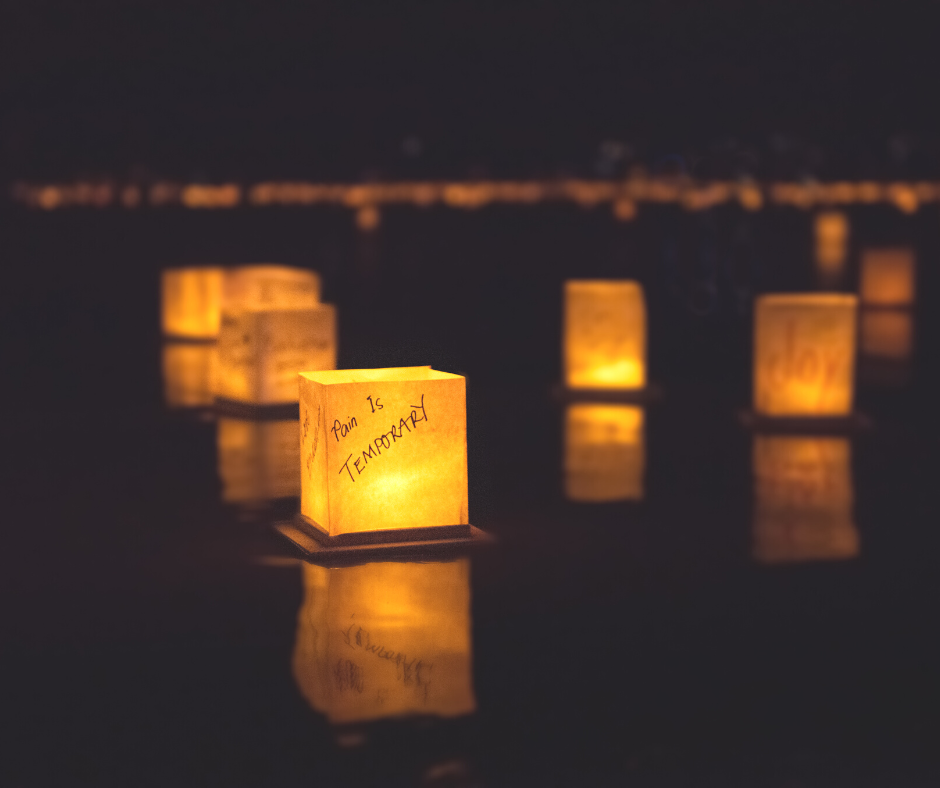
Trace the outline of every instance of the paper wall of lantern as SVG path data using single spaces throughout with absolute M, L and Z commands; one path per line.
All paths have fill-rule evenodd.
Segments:
M 859 294 L 862 307 L 912 307 L 915 299 L 916 273 L 914 250 L 907 248 L 864 249 L 861 256 Z
M 270 264 L 237 267 L 227 271 L 225 276 L 222 306 L 224 311 L 257 310 L 314 309 L 320 303 L 321 285 L 319 274 L 310 270 Z
M 753 438 L 753 467 L 755 486 L 755 506 L 753 528 L 753 556 L 759 562 L 768 563 L 848 559 L 859 555 L 859 537 L 853 517 L 854 495 L 851 474 L 851 451 L 849 439 L 842 437 L 758 435 Z
M 605 502 L 642 500 L 644 492 L 645 455 L 644 434 L 644 410 L 637 405 L 617 404 L 575 403 L 566 406 L 565 429 L 565 494 L 569 500 L 577 502 Z
M 218 346 L 215 342 L 207 343 L 179 342 L 172 341 L 163 343 L 162 352 L 162 363 L 164 390 L 164 400 L 167 406 L 173 408 L 195 408 L 211 406 L 214 402 L 217 376 L 218 354 Z
M 261 503 L 300 496 L 299 445 L 299 426 L 297 420 L 255 420 L 220 417 L 217 422 L 217 468 L 222 487 L 221 496 L 222 502 L 240 504 Z
M 849 221 L 845 213 L 840 211 L 825 211 L 817 214 L 815 220 L 815 256 L 817 279 L 822 287 L 829 288 L 837 286 L 844 277 L 847 257 L 849 230 Z
M 161 274 L 161 318 L 163 335 L 170 338 L 194 340 L 214 340 L 219 335 L 224 269 L 217 267 L 167 268 Z
M 456 717 L 471 714 L 476 708 L 472 677 L 470 562 L 466 558 L 454 561 L 418 563 L 384 562 L 327 568 L 303 563 L 304 596 L 299 614 L 291 667 L 298 689 L 310 706 L 336 725 L 405 716 Z

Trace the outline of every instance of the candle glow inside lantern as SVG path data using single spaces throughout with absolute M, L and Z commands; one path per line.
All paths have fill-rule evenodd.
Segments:
M 162 331 L 165 336 L 186 339 L 210 340 L 218 337 L 223 283 L 223 269 L 218 267 L 165 269 L 161 275 L 162 305 Z
M 646 310 L 642 286 L 635 281 L 619 280 L 570 280 L 565 283 L 564 330 L 564 361 L 566 386 L 573 389 L 640 389 L 646 385 Z
M 569 500 L 580 502 L 605 502 L 643 499 L 644 491 L 645 451 L 643 432 L 644 424 L 644 409 L 631 405 L 578 403 L 568 405 L 566 411 L 565 438 L 565 493 Z
M 299 612 L 292 664 L 296 685 L 309 704 L 336 725 L 406 715 L 424 715 L 450 718 L 473 713 L 476 705 L 472 684 L 470 562 L 466 558 L 454 561 L 422 563 L 382 562 L 329 568 L 303 563 L 304 599 Z
M 863 252 L 861 260 L 860 283 L 860 299 L 863 307 L 909 307 L 913 305 L 915 297 L 915 259 L 913 250 L 906 248 L 867 249 Z
M 266 264 L 236 267 L 227 272 L 224 281 L 223 310 L 256 310 L 313 309 L 320 303 L 321 284 L 319 275 L 314 271 L 286 266 Z
M 218 474 L 222 484 L 221 500 L 226 503 L 244 503 L 268 501 L 284 498 L 297 498 L 300 494 L 298 420 L 252 420 L 221 417 L 217 423 L 217 440 Z
M 853 558 L 859 554 L 859 538 L 853 517 L 854 496 L 851 475 L 850 441 L 843 437 L 802 437 L 771 435 L 759 435 L 754 438 L 753 465 L 755 481 L 754 558 L 765 563 Z
M 761 296 L 756 303 L 754 357 L 754 406 L 759 415 L 772 417 L 844 417 L 850 414 L 853 404 L 857 299 L 853 296 L 837 294 L 776 294 Z
M 302 372 L 300 378 L 301 483 L 301 517 L 314 535 L 338 542 L 355 534 L 394 531 L 406 540 L 425 537 L 406 534 L 424 534 L 428 538 L 469 537 L 466 437 L 466 397 L 464 377 L 421 367 Z
M 218 346 L 214 343 L 165 342 L 162 349 L 162 360 L 165 402 L 170 407 L 198 407 L 211 405 L 214 400 L 218 359 Z

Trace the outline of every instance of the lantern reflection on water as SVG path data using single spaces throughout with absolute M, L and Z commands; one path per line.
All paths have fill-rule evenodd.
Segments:
M 269 501 L 284 498 L 297 498 L 300 494 L 299 447 L 299 426 L 297 420 L 251 420 L 222 417 L 217 422 L 217 450 L 218 474 L 222 484 L 222 501 L 228 503 L 243 503 Z
M 906 361 L 911 357 L 913 346 L 913 318 L 909 310 L 895 309 L 876 309 L 872 310 L 862 310 L 860 322 L 860 350 L 865 356 L 896 361 Z
M 405 715 L 459 716 L 472 713 L 476 707 L 472 684 L 470 562 L 466 558 L 454 561 L 427 563 L 382 562 L 331 568 L 303 564 L 304 599 L 300 609 L 293 658 L 293 673 L 299 689 L 308 703 L 334 723 L 351 723 Z
M 564 362 L 566 387 L 577 389 L 640 389 L 646 385 L 646 312 L 643 291 L 640 283 L 623 280 L 570 280 L 565 283 L 564 300 Z
M 859 554 L 859 539 L 853 517 L 854 498 L 851 477 L 850 440 L 842 437 L 759 435 L 754 438 L 753 466 L 755 479 L 754 558 L 762 563 L 852 558 Z
M 865 249 L 862 253 L 859 291 L 862 307 L 909 307 L 913 305 L 915 297 L 915 257 L 912 249 L 906 248 Z
M 214 402 L 218 357 L 218 347 L 216 343 L 164 342 L 162 350 L 162 360 L 165 404 L 170 407 L 193 407 L 208 406 Z
M 225 310 L 256 310 L 313 309 L 320 303 L 320 277 L 315 271 L 278 265 L 264 264 L 238 267 L 226 272 L 224 283 L 223 306 Z
M 644 409 L 629 405 L 579 403 L 567 405 L 565 432 L 565 493 L 569 500 L 580 502 L 607 502 L 627 500 L 642 500 L 644 492 L 645 451 L 643 431 L 644 427 Z
M 223 278 L 223 269 L 215 267 L 166 269 L 161 273 L 162 307 L 162 329 L 164 336 L 192 339 L 215 339 L 219 333 Z

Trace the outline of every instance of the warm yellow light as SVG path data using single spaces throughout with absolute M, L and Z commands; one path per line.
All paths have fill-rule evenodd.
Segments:
M 217 454 L 218 474 L 222 484 L 222 501 L 228 503 L 248 503 L 300 496 L 299 449 L 299 425 L 297 420 L 261 420 L 255 421 L 222 417 L 217 420 Z
M 580 502 L 605 502 L 627 500 L 642 500 L 644 491 L 645 452 L 644 439 L 644 410 L 638 406 L 580 403 L 567 406 L 565 432 L 565 491 L 568 499 Z
M 846 438 L 823 437 L 755 436 L 753 456 L 755 483 L 754 556 L 761 563 L 853 558 L 859 554 L 859 537 L 853 519 L 853 490 L 851 478 L 850 445 Z
M 224 283 L 223 306 L 224 310 L 311 309 L 319 305 L 321 288 L 319 275 L 315 271 L 285 266 L 264 264 L 238 267 L 226 272 Z
M 646 384 L 646 312 L 643 291 L 640 283 L 624 280 L 570 280 L 565 283 L 564 340 L 564 360 L 566 385 L 571 388 L 586 389 L 641 389 Z
M 476 707 L 472 679 L 470 564 L 468 558 L 450 562 L 418 563 L 389 562 L 330 568 L 304 564 L 304 599 L 298 615 L 297 633 L 293 655 L 293 673 L 299 689 L 309 704 L 335 724 L 351 723 L 405 715 L 452 717 L 473 713 Z
M 358 209 L 356 216 L 356 224 L 358 229 L 364 232 L 371 232 L 378 228 L 381 222 L 381 215 L 377 207 L 373 205 L 367 205 Z
M 852 408 L 854 389 L 855 343 L 857 300 L 854 296 L 837 294 L 777 294 L 759 297 L 756 304 L 754 356 L 754 407 L 759 414 L 776 417 L 847 416 Z
M 223 275 L 223 270 L 217 267 L 165 269 L 162 273 L 162 329 L 165 336 L 199 339 L 215 339 L 219 333 Z
M 635 202 L 631 199 L 622 198 L 615 201 L 613 205 L 613 212 L 615 217 L 618 221 L 627 222 L 634 220 L 637 214 L 637 207 Z
M 162 354 L 165 403 L 170 407 L 195 407 L 211 405 L 214 401 L 218 359 L 218 346 L 214 343 L 167 342 L 163 344 Z
M 875 310 L 862 310 L 860 324 L 860 352 L 870 357 L 901 361 L 907 360 L 911 357 L 913 346 L 913 317 L 907 309 L 877 309 Z
M 301 370 L 334 369 L 336 365 L 337 342 L 335 309 L 332 305 L 322 304 L 314 309 L 290 309 L 226 312 L 223 317 L 219 341 L 219 375 L 217 391 L 219 397 L 248 404 L 264 405 L 297 402 L 297 375 Z
M 817 213 L 815 223 L 815 254 L 817 273 L 821 284 L 828 287 L 837 284 L 844 271 L 847 254 L 847 243 L 849 232 L 849 224 L 847 216 L 843 212 L 835 211 Z
M 875 306 L 904 307 L 913 305 L 915 297 L 915 259 L 913 250 L 908 248 L 885 248 L 863 250 L 861 261 L 860 288 L 860 299 L 863 306 Z
M 340 370 L 332 372 L 305 372 L 300 375 L 300 401 L 302 485 L 301 513 L 329 536 L 355 532 L 468 524 L 465 378 L 425 367 L 364 370 Z

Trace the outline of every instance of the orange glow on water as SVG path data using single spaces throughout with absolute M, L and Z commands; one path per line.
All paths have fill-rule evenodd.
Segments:
M 628 405 L 581 403 L 567 406 L 565 428 L 565 491 L 567 499 L 578 502 L 607 502 L 643 499 L 645 463 L 644 428 L 644 411 L 640 407 Z

